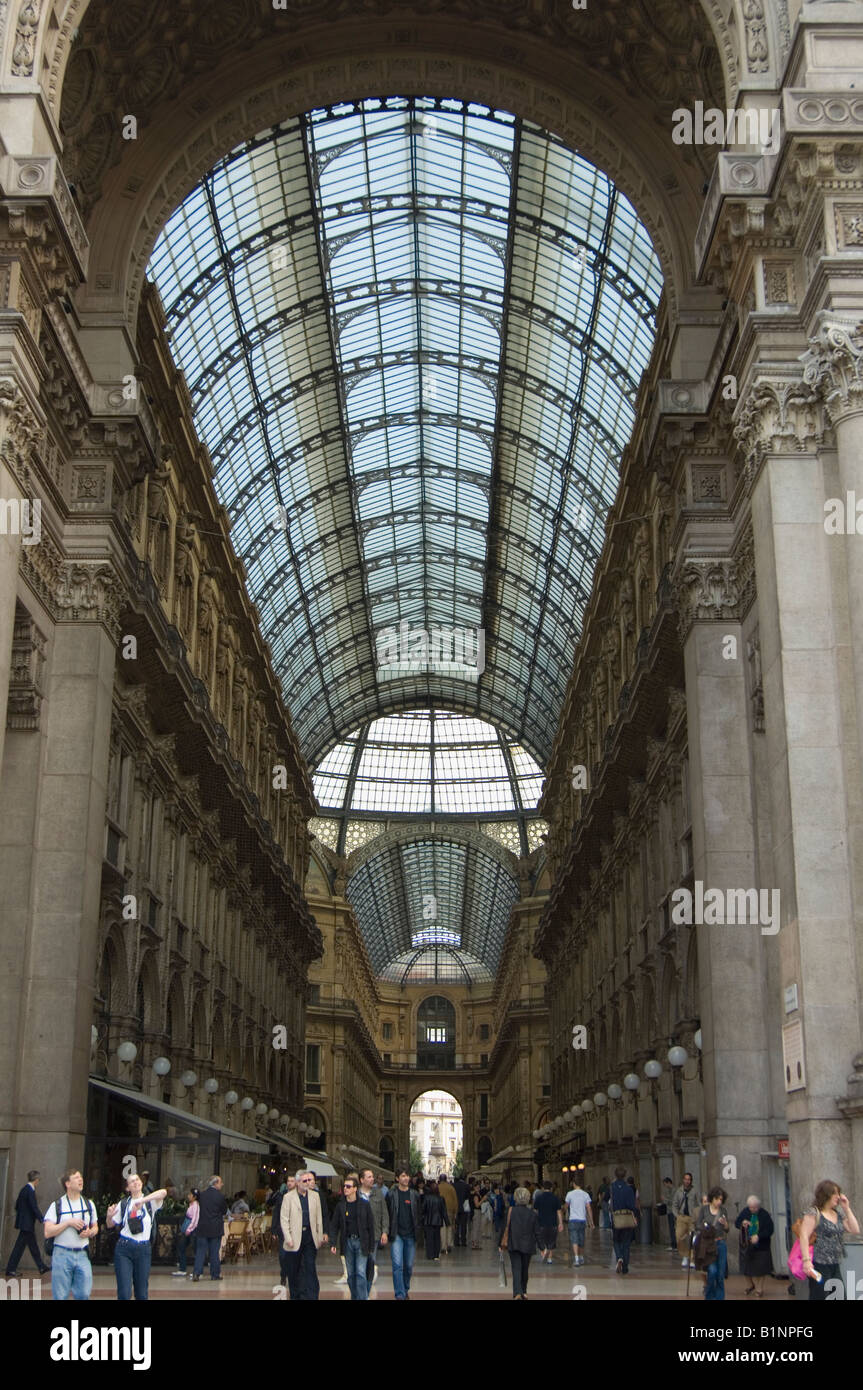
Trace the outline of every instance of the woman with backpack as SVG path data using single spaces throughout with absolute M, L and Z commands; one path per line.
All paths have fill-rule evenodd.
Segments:
M 168 1192 L 163 1188 L 144 1196 L 142 1179 L 136 1172 L 127 1179 L 127 1197 L 109 1207 L 107 1213 L 107 1224 L 120 1227 L 120 1233 L 115 1249 L 114 1261 L 118 1301 L 131 1301 L 133 1286 L 136 1301 L 148 1300 L 148 1284 L 151 1262 L 151 1239 L 156 1213 L 161 1207 Z

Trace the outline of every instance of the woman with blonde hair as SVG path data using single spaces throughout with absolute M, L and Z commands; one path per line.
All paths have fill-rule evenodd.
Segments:
M 800 1246 L 803 1253 L 803 1269 L 809 1280 L 809 1301 L 822 1301 L 845 1298 L 840 1266 L 844 1256 L 844 1233 L 858 1235 L 861 1229 L 846 1197 L 841 1191 L 839 1184 L 831 1180 L 824 1180 L 815 1188 L 814 1205 L 804 1214 L 800 1231 Z M 814 1242 L 810 1250 L 810 1241 L 814 1233 Z
M 527 1187 L 521 1186 L 515 1189 L 513 1205 L 508 1209 L 506 1228 L 501 1239 L 500 1248 L 508 1251 L 512 1270 L 513 1288 L 513 1298 L 522 1301 L 527 1301 L 526 1289 L 528 1284 L 530 1261 L 537 1247 L 538 1214 L 531 1204 L 531 1195 Z

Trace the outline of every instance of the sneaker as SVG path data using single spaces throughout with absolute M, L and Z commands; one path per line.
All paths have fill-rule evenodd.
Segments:
M 689 1260 L 686 1258 L 684 1258 L 681 1263 L 681 1268 L 689 1268 Z
M 616 1266 L 616 1273 L 620 1274 L 623 1270 L 623 1259 L 618 1259 Z
M 172 1272 L 172 1277 L 176 1277 L 185 1278 L 186 1276 L 185 1271 L 176 1270 Z
M 583 1266 L 585 1262 L 584 1257 L 577 1257 L 576 1266 Z
M 377 1265 L 375 1264 L 373 1277 L 372 1282 L 372 1287 L 377 1282 L 379 1273 Z
M 332 1281 L 336 1285 L 347 1285 L 348 1281 L 347 1276 L 342 1276 Z

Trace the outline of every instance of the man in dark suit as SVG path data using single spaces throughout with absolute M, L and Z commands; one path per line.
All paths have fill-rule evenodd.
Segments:
M 199 1193 L 199 1218 L 196 1230 L 196 1249 L 193 1282 L 200 1280 L 205 1257 L 209 1259 L 211 1280 L 221 1280 L 219 1252 L 224 1229 L 224 1218 L 228 1210 L 228 1205 L 222 1190 L 223 1183 L 220 1176 L 214 1175 Z
M 35 1223 L 44 1219 L 36 1198 L 36 1190 L 41 1176 L 38 1170 L 30 1170 L 27 1181 L 18 1194 L 15 1207 L 15 1226 L 19 1233 L 9 1259 L 6 1274 L 7 1278 L 15 1277 L 19 1261 L 25 1249 L 29 1250 L 40 1274 L 45 1273 L 48 1267 L 43 1261 L 35 1235 Z

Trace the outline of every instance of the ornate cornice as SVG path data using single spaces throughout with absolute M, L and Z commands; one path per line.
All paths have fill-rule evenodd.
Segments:
M 818 316 L 815 335 L 809 338 L 810 348 L 800 357 L 804 368 L 803 379 L 808 387 L 821 395 L 834 426 L 854 415 L 863 412 L 863 321 L 838 319 L 827 311 L 821 311 Z

